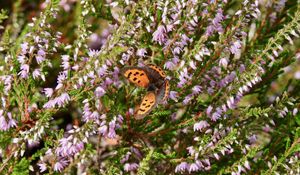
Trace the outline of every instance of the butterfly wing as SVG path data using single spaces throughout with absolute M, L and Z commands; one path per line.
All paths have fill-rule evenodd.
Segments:
M 156 96 L 154 92 L 153 91 L 149 91 L 151 92 L 148 92 L 142 100 L 142 101 L 137 111 L 137 113 L 135 117 L 137 119 L 141 119 L 143 118 L 152 111 L 152 110 L 157 104 Z
M 155 88 L 151 88 L 148 90 L 152 90 L 159 89 L 161 87 L 164 82 L 166 75 L 162 69 L 152 64 L 149 64 L 145 66 L 145 68 L 147 71 L 149 75 L 150 80 L 150 84 Z
M 163 84 L 160 88 L 157 93 L 157 99 L 158 103 L 160 103 L 166 100 L 167 100 L 168 96 L 169 96 L 170 88 L 169 80 L 165 80 Z
M 159 67 L 156 67 L 158 66 L 151 64 L 146 65 L 151 69 L 155 71 L 164 79 L 166 76 L 165 72 Z
M 121 70 L 123 76 L 125 77 L 131 82 L 140 87 L 148 88 L 150 81 L 148 74 L 149 74 L 145 69 L 138 67 L 125 67 L 127 68 L 123 68 L 122 72 Z

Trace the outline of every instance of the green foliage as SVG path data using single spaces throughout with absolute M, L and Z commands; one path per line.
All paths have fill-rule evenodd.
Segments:
M 29 167 L 30 163 L 26 158 L 22 158 L 14 167 L 12 174 L 13 175 L 25 175 L 29 174 Z

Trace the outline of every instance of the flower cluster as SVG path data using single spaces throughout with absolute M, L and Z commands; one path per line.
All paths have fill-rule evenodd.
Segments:
M 275 2 L 271 0 L 175 0 L 135 1 L 129 0 L 97 3 L 91 0 L 67 0 L 51 1 L 47 0 L 43 3 L 33 2 L 34 6 L 28 7 L 18 1 L 14 2 L 13 9 L 0 11 L 0 174 L 20 174 L 25 169 L 33 173 L 84 174 L 193 174 L 197 173 L 210 174 L 299 174 L 299 114 L 300 98 L 299 65 L 300 3 L 292 0 L 280 0 Z M 155 101 L 161 97 L 152 98 L 154 104 L 143 119 L 136 120 L 137 110 L 143 106 L 140 102 L 146 91 L 157 91 L 152 84 L 159 69 L 145 71 L 142 67 L 152 63 L 162 69 L 170 83 L 170 90 L 164 88 L 167 99 L 161 104 Z M 123 75 L 126 67 L 145 72 L 139 77 L 134 74 L 134 78 L 149 84 L 148 90 L 132 85 Z

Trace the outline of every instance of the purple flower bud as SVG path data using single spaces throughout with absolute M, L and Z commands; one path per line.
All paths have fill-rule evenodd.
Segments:
M 25 42 L 21 44 L 22 54 L 25 55 L 26 54 L 29 47 L 27 42 Z
M 201 86 L 197 85 L 192 88 L 193 94 L 195 94 L 195 95 L 200 93 L 201 91 Z
M 0 130 L 5 131 L 9 129 L 8 124 L 4 116 L 2 115 L 0 115 Z
M 241 41 L 237 40 L 237 42 L 236 40 L 230 48 L 231 53 L 233 54 L 237 54 L 239 52 L 242 45 L 241 46 Z
M 176 166 L 175 171 L 175 173 L 182 172 L 183 172 L 189 169 L 189 165 L 185 162 L 181 162 L 180 164 Z
M 145 57 L 147 53 L 146 49 L 142 48 L 140 49 L 138 49 L 136 53 L 137 56 L 141 57 Z
M 209 116 L 213 108 L 212 106 L 208 106 L 207 111 L 206 109 L 206 114 Z
M 167 61 L 164 66 L 164 68 L 169 69 L 167 70 L 172 70 L 177 66 L 171 61 Z
M 17 121 L 12 118 L 12 114 L 9 112 L 8 111 L 7 115 L 9 119 L 8 124 L 8 128 L 14 127 L 17 126 Z
M 36 164 L 39 166 L 40 172 L 43 172 L 47 170 L 47 167 L 45 163 L 44 162 Z
M 200 131 L 201 133 L 202 129 L 206 128 L 210 126 L 206 121 L 201 121 L 194 124 L 194 131 Z
M 55 163 L 54 167 L 54 171 L 59 171 L 60 172 L 68 165 L 68 161 L 67 160 L 62 158 L 63 159 L 61 159 L 57 162 Z
M 196 163 L 192 163 L 189 168 L 189 173 L 198 171 L 199 169 L 199 168 Z
M 51 97 L 53 93 L 53 89 L 51 88 L 44 88 L 43 92 L 45 93 L 46 97 Z
M 248 169 L 248 170 L 252 169 L 250 167 L 250 165 L 249 161 L 246 160 L 244 164 L 244 167 Z
M 98 98 L 103 96 L 106 92 L 101 86 L 98 86 L 95 91 L 95 96 L 98 97 Z
M 25 64 L 21 65 L 21 71 L 17 74 L 21 76 L 21 78 L 25 78 L 23 79 L 28 78 L 29 69 L 29 65 L 28 64 Z
M 167 38 L 166 32 L 167 32 L 164 26 L 163 25 L 159 25 L 161 26 L 158 26 L 157 30 L 153 33 L 153 38 L 152 40 L 157 42 L 161 45 L 166 42 Z

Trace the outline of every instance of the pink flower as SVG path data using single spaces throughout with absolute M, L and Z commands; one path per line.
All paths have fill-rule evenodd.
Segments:
M 11 112 L 8 112 L 7 115 L 9 119 L 8 124 L 8 128 L 14 127 L 17 126 L 17 121 L 16 120 L 12 118 L 12 116 Z
M 199 169 L 199 168 L 196 163 L 192 163 L 189 168 L 189 173 L 198 171 Z
M 95 96 L 98 97 L 98 98 L 103 96 L 106 92 L 101 86 L 100 86 L 96 88 L 95 92 Z
M 62 171 L 65 167 L 66 166 L 68 165 L 68 161 L 65 159 L 60 159 L 59 161 L 55 163 L 54 167 L 54 171 L 57 171 L 62 172 Z
M 124 170 L 127 171 L 127 172 L 136 170 L 139 166 L 137 163 L 126 163 L 124 166 Z
M 22 54 L 25 55 L 26 54 L 29 47 L 28 48 L 28 43 L 26 42 L 21 44 Z
M 200 131 L 201 133 L 202 129 L 206 128 L 210 126 L 206 121 L 201 121 L 194 124 L 194 131 Z
M 153 33 L 153 38 L 152 40 L 157 42 L 161 45 L 167 41 L 167 37 L 166 32 L 167 32 L 164 26 L 163 25 L 159 25 L 161 26 L 158 26 L 157 30 Z
M 43 92 L 45 93 L 46 97 L 51 97 L 53 93 L 53 89 L 51 88 L 44 88 Z
M 28 78 L 29 69 L 29 65 L 28 64 L 25 64 L 21 65 L 21 71 L 17 74 L 21 76 L 21 78 Z
M 242 45 L 241 46 L 241 41 L 237 40 L 237 42 L 236 40 L 230 48 L 231 53 L 233 54 L 237 54 L 239 52 Z
M 145 57 L 145 56 L 147 53 L 146 49 L 142 48 L 137 50 L 136 55 L 140 57 Z
M 175 171 L 175 173 L 182 172 L 183 172 L 189 169 L 189 165 L 185 162 L 181 162 L 180 164 L 176 166 Z
M 5 131 L 9 129 L 8 123 L 7 122 L 4 116 L 2 115 L 0 115 L 0 130 Z
M 38 163 L 38 165 L 41 173 L 42 172 L 43 172 L 47 170 L 47 167 L 45 163 L 44 162 L 42 163 Z

